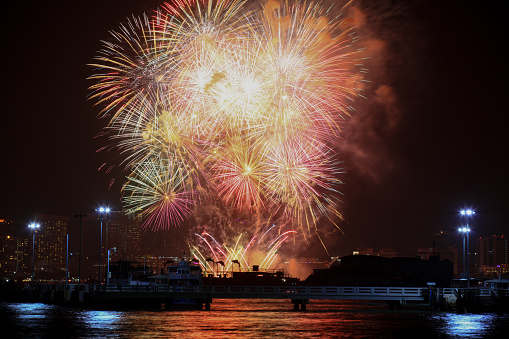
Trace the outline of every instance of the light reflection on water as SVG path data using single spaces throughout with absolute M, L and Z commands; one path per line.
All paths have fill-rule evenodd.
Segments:
M 455 336 L 463 338 L 475 338 L 484 337 L 488 338 L 493 337 L 491 334 L 496 328 L 497 321 L 503 319 L 495 314 L 448 314 L 441 314 L 434 317 L 435 320 L 440 324 L 439 328 L 441 332 L 451 337 Z M 506 332 L 506 337 L 509 337 L 509 333 Z
M 13 309 L 16 313 L 19 319 L 25 323 L 29 326 L 32 324 L 36 324 L 44 319 L 48 316 L 48 311 L 55 306 L 39 303 L 22 303 L 20 304 L 11 304 Z
M 373 303 L 369 304 L 350 301 L 311 301 L 306 312 L 295 312 L 289 301 L 285 300 L 213 300 L 212 311 L 192 310 L 142 311 L 107 311 L 85 310 L 39 304 L 16 304 L 0 303 L 1 328 L 16 335 L 12 337 L 43 338 L 49 337 L 56 338 L 124 338 L 128 337 L 145 338 L 163 338 L 168 337 L 191 338 L 253 338 L 282 337 L 301 338 L 324 337 L 347 338 L 406 338 L 413 336 L 436 338 L 506 338 L 509 330 L 509 315 L 499 316 L 492 314 L 472 314 L 432 313 L 423 311 L 401 310 L 389 310 L 386 305 Z
M 113 331 L 117 330 L 120 322 L 121 322 L 123 313 L 122 312 L 108 311 L 89 311 L 77 313 L 79 317 L 86 325 L 86 326 L 92 329 L 104 329 L 109 331 Z

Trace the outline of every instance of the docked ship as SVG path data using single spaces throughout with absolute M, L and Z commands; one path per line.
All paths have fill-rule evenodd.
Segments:
M 191 261 L 186 261 L 184 258 L 178 263 L 166 265 L 167 272 L 168 286 L 173 287 L 175 291 L 185 291 L 187 286 L 198 286 L 202 285 L 202 270 L 200 266 Z M 190 298 L 176 298 L 172 300 L 172 305 L 201 305 L 203 301 Z
M 166 268 L 168 283 L 168 285 L 173 286 L 191 286 L 202 285 L 202 270 L 200 266 L 196 263 L 192 261 L 188 261 L 184 258 L 177 263 L 172 263 L 170 262 L 166 264 Z
M 206 295 L 196 298 L 190 298 L 189 294 L 197 291 L 196 287 L 202 285 L 202 270 L 199 264 L 186 258 L 176 261 L 168 261 L 159 274 L 153 276 L 153 271 L 143 270 L 147 275 L 139 276 L 139 269 L 132 265 L 123 265 L 124 271 L 115 271 L 111 279 L 109 279 L 110 284 L 104 286 L 93 293 L 93 301 L 98 307 L 127 309 L 131 308 L 148 309 L 165 309 L 179 307 L 196 307 L 201 308 L 208 300 Z

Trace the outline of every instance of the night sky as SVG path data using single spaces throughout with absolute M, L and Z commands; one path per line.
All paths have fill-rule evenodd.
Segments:
M 367 76 L 366 99 L 359 98 L 356 104 L 357 112 L 344 125 L 341 153 L 344 168 L 341 210 L 345 219 L 340 225 L 344 233 L 334 232 L 326 239 L 330 254 L 344 254 L 358 246 L 391 247 L 411 255 L 417 246 L 430 246 L 432 234 L 442 229 L 454 231 L 462 222 L 458 215 L 460 208 L 474 208 L 477 214 L 471 222 L 472 236 L 507 235 L 508 199 L 506 122 L 507 118 L 508 40 L 505 34 L 506 11 L 502 1 L 479 2 L 454 0 L 441 1 L 381 0 L 357 2 L 356 18 L 360 24 L 359 34 L 372 57 L 364 63 L 369 70 Z M 122 174 L 116 167 L 110 174 L 97 169 L 105 162 L 115 163 L 115 152 L 95 152 L 108 141 L 97 137 L 106 121 L 97 118 L 99 111 L 87 98 L 92 70 L 88 65 L 101 47 L 101 40 L 109 37 L 108 31 L 117 29 L 119 23 L 132 14 L 139 15 L 157 7 L 162 1 L 104 1 L 89 0 L 81 2 L 47 2 L 35 1 L 13 2 L 2 10 L 3 75 L 0 165 L 2 176 L 0 218 L 9 216 L 21 224 L 27 224 L 34 212 L 68 216 L 74 228 L 76 213 L 86 213 L 105 203 L 119 211 Z M 111 177 L 118 177 L 117 182 L 109 189 Z

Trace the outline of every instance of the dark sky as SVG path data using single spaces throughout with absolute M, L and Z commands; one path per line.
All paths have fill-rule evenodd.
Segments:
M 455 0 L 440 1 L 384 0 L 357 1 L 361 26 L 359 33 L 373 55 L 367 62 L 369 84 L 366 88 L 367 99 L 358 99 L 356 114 L 345 124 L 342 145 L 343 165 L 345 169 L 342 211 L 346 221 L 340 224 L 346 234 L 334 233 L 327 242 L 331 254 L 343 254 L 358 246 L 391 247 L 411 253 L 416 246 L 429 246 L 432 234 L 442 229 L 454 230 L 461 222 L 456 213 L 463 207 L 475 208 L 477 216 L 471 221 L 475 237 L 507 233 L 507 148 L 506 133 L 508 61 L 505 8 L 502 0 L 482 2 Z M 100 40 L 108 37 L 108 30 L 115 30 L 124 17 L 157 8 L 161 1 L 101 1 L 66 2 L 17 1 L 2 9 L 2 61 L 3 69 L 0 165 L 2 177 L 0 217 L 10 216 L 22 224 L 28 222 L 34 212 L 71 216 L 92 210 L 104 202 L 120 210 L 120 183 L 108 189 L 112 175 L 97 169 L 104 161 L 114 162 L 115 153 L 96 152 L 107 140 L 95 138 L 106 122 L 96 118 L 99 111 L 87 97 L 91 69 L 87 65 L 101 46 Z

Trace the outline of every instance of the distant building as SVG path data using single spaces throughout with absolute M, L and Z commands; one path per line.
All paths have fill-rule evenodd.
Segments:
M 18 236 L 16 242 L 16 263 L 14 272 L 15 276 L 19 276 L 23 277 L 27 275 L 30 270 L 31 266 L 30 259 L 30 242 L 28 238 Z
M 3 279 L 7 278 L 12 275 L 14 270 L 12 262 L 12 258 L 16 255 L 15 254 L 13 243 L 14 239 L 10 231 L 10 221 L 5 219 L 0 219 L 0 277 Z
M 303 257 L 299 258 L 293 258 L 288 261 L 284 261 L 271 266 L 266 270 L 271 272 L 283 270 L 284 273 L 296 277 L 304 278 L 308 276 L 312 273 L 314 269 L 321 269 L 326 268 L 330 260 L 323 260 L 319 258 L 313 257 Z
M 442 260 L 447 259 L 453 264 L 453 271 L 454 275 L 458 275 L 462 270 L 462 262 L 458 258 L 458 251 L 454 244 L 456 239 L 450 234 L 446 231 L 442 230 L 438 233 L 433 234 L 431 247 L 423 248 L 417 248 L 417 252 L 416 255 L 423 260 L 429 260 L 433 256 L 438 255 Z
M 10 232 L 12 225 L 12 221 L 8 219 L 0 218 L 0 235 L 3 235 L 9 232 Z
M 322 261 L 320 258 L 312 257 L 302 257 L 298 259 L 298 262 L 302 265 L 308 265 L 312 267 L 313 268 L 322 268 L 326 267 L 326 264 L 323 259 Z
M 489 237 L 481 237 L 476 240 L 475 264 L 477 273 L 490 276 L 496 275 L 496 272 L 500 270 L 501 267 L 504 268 L 508 266 L 508 239 L 504 235 L 500 236 L 494 235 Z
M 355 250 L 354 250 L 352 254 L 355 255 L 373 255 L 374 253 L 374 249 L 371 247 L 359 247 Z
M 111 250 L 110 257 L 111 261 L 125 260 L 133 262 L 137 262 L 143 259 L 143 253 L 141 239 L 141 220 L 133 216 L 128 216 L 122 212 L 112 212 L 107 215 L 105 231 L 106 247 L 104 248 L 105 258 L 107 258 L 107 251 L 115 247 L 115 251 Z
M 381 250 L 375 253 L 375 255 L 377 255 L 381 257 L 390 258 L 392 258 L 397 257 L 397 253 L 394 249 L 390 248 L 382 248 Z
M 40 227 L 35 234 L 35 262 L 36 278 L 40 272 L 39 278 L 50 279 L 63 279 L 65 276 L 67 248 L 67 240 L 69 217 L 41 214 L 35 214 L 35 222 L 40 223 Z
M 27 272 L 28 272 L 28 239 L 24 239 L 14 233 L 11 221 L 4 219 L 0 219 L 0 279 L 10 279 L 16 276 L 21 276 Z
M 383 248 L 375 253 L 374 249 L 371 247 L 359 247 L 351 254 L 356 255 L 367 255 L 378 256 L 388 258 L 392 258 L 397 256 L 397 252 L 394 249 L 390 248 Z
M 0 279 L 25 278 L 30 269 L 29 254 L 29 243 L 28 239 L 16 234 L 14 228 L 12 221 L 5 219 L 0 219 Z
M 502 265 L 492 266 L 482 265 L 480 268 L 481 273 L 479 274 L 484 277 L 489 277 L 493 278 L 501 276 L 506 278 L 509 272 L 509 265 L 500 264 Z

